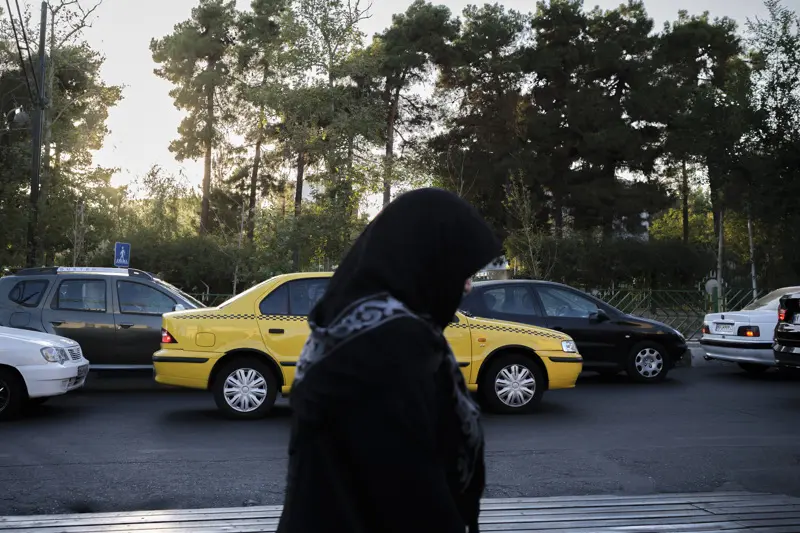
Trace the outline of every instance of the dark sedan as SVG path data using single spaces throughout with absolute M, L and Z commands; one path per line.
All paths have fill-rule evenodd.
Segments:
M 663 380 L 669 371 L 686 353 L 688 348 L 685 338 L 676 330 L 663 323 L 629 315 L 588 294 L 568 286 L 551 282 L 527 280 L 503 280 L 499 281 L 476 282 L 471 293 L 462 301 L 462 311 L 475 316 L 535 325 L 567 333 L 576 341 L 578 349 L 583 357 L 585 369 L 611 375 L 624 371 L 634 380 L 642 382 L 655 382 Z
M 778 313 L 778 323 L 775 329 L 773 347 L 776 364 L 781 369 L 800 369 L 800 292 L 785 295 L 780 299 Z

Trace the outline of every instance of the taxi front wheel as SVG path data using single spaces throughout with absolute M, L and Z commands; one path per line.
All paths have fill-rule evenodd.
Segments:
M 530 358 L 517 353 L 503 355 L 492 361 L 483 376 L 479 386 L 486 406 L 492 411 L 500 413 L 526 413 L 531 411 L 540 403 L 546 387 L 544 375 L 539 365 Z
M 278 383 L 271 369 L 266 363 L 255 358 L 247 357 L 241 357 L 225 363 L 217 374 L 212 386 L 212 390 L 217 407 L 229 418 L 238 419 L 255 419 L 262 418 L 268 415 L 276 400 Z

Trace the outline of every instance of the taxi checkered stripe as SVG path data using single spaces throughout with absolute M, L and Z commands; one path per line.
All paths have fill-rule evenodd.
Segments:
M 529 330 L 512 327 L 495 325 L 473 325 L 471 328 L 480 330 L 497 331 L 510 333 L 514 333 L 530 335 L 555 339 L 557 340 L 562 338 L 562 336 L 538 330 Z
M 184 316 L 177 316 L 174 318 L 181 320 L 207 319 L 218 320 L 260 320 L 300 322 L 305 322 L 308 318 L 304 316 L 265 315 L 247 314 L 221 314 L 214 313 L 210 314 L 196 314 Z

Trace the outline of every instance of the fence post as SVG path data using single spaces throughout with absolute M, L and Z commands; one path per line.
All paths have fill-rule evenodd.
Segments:
M 712 296 L 713 312 L 716 313 L 720 312 L 720 307 L 719 288 L 715 286 L 712 290 Z

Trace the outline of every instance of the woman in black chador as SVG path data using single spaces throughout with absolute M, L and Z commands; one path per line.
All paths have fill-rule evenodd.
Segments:
M 468 393 L 462 376 L 442 331 L 453 319 L 469 278 L 501 252 L 500 242 L 475 210 L 456 195 L 437 189 L 423 189 L 404 194 L 387 206 L 363 232 L 335 273 L 326 292 L 309 317 L 311 333 L 298 364 L 291 399 L 293 418 L 286 499 L 278 533 L 477 533 L 479 504 L 485 482 L 483 435 L 478 410 Z

